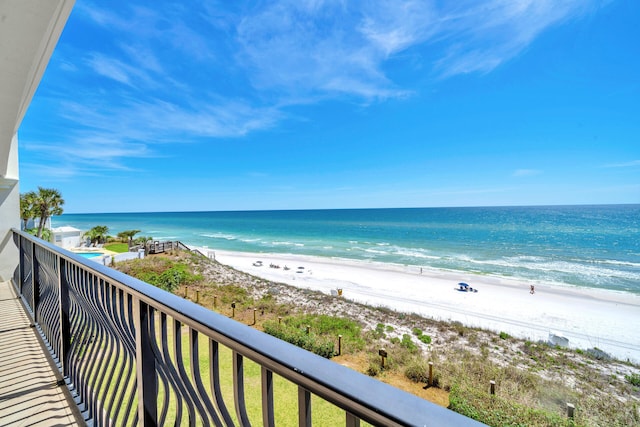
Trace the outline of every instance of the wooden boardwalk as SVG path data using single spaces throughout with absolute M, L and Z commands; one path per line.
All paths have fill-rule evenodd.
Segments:
M 85 424 L 72 400 L 66 385 L 58 386 L 58 379 L 53 368 L 53 363 L 43 347 L 35 329 L 30 326 L 30 321 L 10 282 L 0 282 L 0 426 L 76 426 Z

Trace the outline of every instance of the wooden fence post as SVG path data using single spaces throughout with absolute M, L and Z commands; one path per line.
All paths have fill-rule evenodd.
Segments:
M 381 357 L 381 366 L 383 370 L 385 367 L 385 360 L 387 356 L 387 353 L 385 349 L 384 348 L 380 348 L 382 349 L 379 349 L 379 354 Z
M 573 419 L 574 417 L 574 413 L 575 407 L 573 404 L 569 403 L 567 403 L 567 414 L 568 418 Z

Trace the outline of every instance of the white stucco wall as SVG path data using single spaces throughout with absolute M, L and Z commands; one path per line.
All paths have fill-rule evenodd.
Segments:
M 0 0 L 0 280 L 4 281 L 11 277 L 18 263 L 18 253 L 12 237 L 11 228 L 20 228 L 19 209 L 20 193 L 18 167 L 18 142 L 17 133 L 21 122 L 44 73 L 50 57 L 76 0 Z
M 5 158 L 0 157 L 0 281 L 5 281 L 11 278 L 18 263 L 18 251 L 12 237 L 11 228 L 20 228 L 20 220 L 19 216 L 20 208 L 20 195 L 18 179 L 18 141 L 17 134 L 14 134 L 10 141 L 0 141 L 0 145 L 9 145 Z
M 76 248 L 80 245 L 80 236 L 82 233 L 82 231 L 76 229 L 72 230 L 64 230 L 64 228 L 71 228 L 69 227 L 64 227 L 60 228 L 55 228 L 51 229 L 51 239 L 53 244 L 65 248 L 65 249 Z

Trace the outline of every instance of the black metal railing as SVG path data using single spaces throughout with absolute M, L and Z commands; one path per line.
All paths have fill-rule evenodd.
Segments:
M 317 424 L 336 425 L 335 416 L 345 426 L 359 426 L 361 420 L 376 425 L 465 426 L 482 425 L 472 420 L 294 346 L 148 284 L 109 268 L 89 261 L 18 230 L 13 230 L 14 240 L 19 249 L 19 265 L 14 274 L 14 284 L 50 351 L 87 422 L 96 425 L 275 425 L 275 420 L 284 420 L 280 424 L 310 426 L 320 414 L 328 419 L 317 420 Z M 322 409 L 312 412 L 312 405 Z

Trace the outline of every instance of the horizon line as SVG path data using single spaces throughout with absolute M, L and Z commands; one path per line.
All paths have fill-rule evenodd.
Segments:
M 60 215 L 52 216 L 57 217 L 65 215 L 91 215 L 114 214 L 140 214 L 161 213 L 174 214 L 185 213 L 208 213 L 215 212 L 219 213 L 246 212 L 289 212 L 341 210 L 380 210 L 403 209 L 456 209 L 479 208 L 518 208 L 571 207 L 594 207 L 617 206 L 640 206 L 640 203 L 605 203 L 601 204 L 595 203 L 586 203 L 584 204 L 561 204 L 505 205 L 488 205 L 444 206 L 418 206 L 396 207 L 354 207 L 332 208 L 300 208 L 278 209 L 234 209 L 212 210 L 196 210 L 174 211 L 147 211 L 93 212 L 64 212 Z

